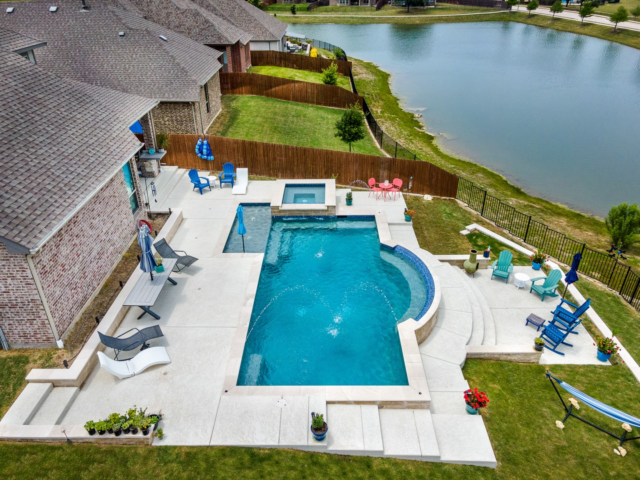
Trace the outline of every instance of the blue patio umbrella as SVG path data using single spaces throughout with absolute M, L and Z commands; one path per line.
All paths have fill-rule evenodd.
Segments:
M 237 209 L 238 226 L 238 230 L 237 233 L 242 236 L 243 248 L 243 253 L 245 252 L 244 235 L 247 233 L 246 228 L 244 223 L 243 212 L 243 208 L 240 204 Z
M 577 273 L 578 268 L 582 258 L 580 251 L 574 255 L 572 263 L 571 268 L 565 277 L 565 281 L 567 285 L 563 294 L 563 299 L 569 285 L 579 280 Z
M 153 281 L 153 273 L 157 264 L 152 249 L 152 244 L 153 240 L 150 234 L 149 228 L 145 225 L 142 225 L 139 229 L 138 238 L 138 242 L 142 251 L 142 254 L 140 264 L 140 268 L 143 272 L 150 273 L 151 279 Z
M 209 144 L 207 139 L 205 138 L 203 142 L 202 149 L 202 153 L 201 158 L 206 159 L 204 160 L 212 161 L 214 158 Z
M 195 152 L 200 158 L 202 155 L 202 148 L 203 142 L 201 138 L 199 138 L 195 148 Z

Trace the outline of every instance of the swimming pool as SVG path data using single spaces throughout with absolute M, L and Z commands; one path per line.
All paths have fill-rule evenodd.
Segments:
M 285 187 L 282 204 L 325 204 L 325 184 L 287 184 Z
M 375 219 L 371 217 L 337 218 L 273 219 L 245 345 L 237 385 L 408 385 L 408 380 L 397 330 L 397 323 L 409 318 L 417 318 L 424 309 L 428 294 L 423 275 L 407 257 L 380 246 Z
M 244 252 L 249 253 L 264 253 L 266 248 L 268 238 L 271 225 L 271 212 L 269 204 L 242 204 L 244 211 L 244 221 L 247 233 L 244 236 Z M 228 234 L 227 240 L 222 253 L 243 253 L 243 249 L 242 236 L 238 234 L 238 220 L 236 215 L 231 229 Z

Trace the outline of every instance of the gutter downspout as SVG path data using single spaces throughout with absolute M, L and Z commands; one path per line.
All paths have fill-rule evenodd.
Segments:
M 33 261 L 33 255 L 29 254 L 26 256 L 28 265 L 35 283 L 37 290 L 43 306 L 55 339 L 57 344 L 59 348 L 63 348 L 63 344 L 61 340 L 56 327 L 47 302 L 42 286 Z
M 192 109 L 193 118 L 194 124 L 195 134 L 198 135 L 197 127 L 197 123 L 195 113 L 194 103 L 191 103 Z
M 202 117 L 202 109 L 200 108 L 200 104 L 198 101 L 198 108 L 200 120 L 202 132 L 202 135 L 205 136 L 206 134 L 205 130 L 204 132 L 204 127 Z M 205 87 L 201 87 L 202 90 Z

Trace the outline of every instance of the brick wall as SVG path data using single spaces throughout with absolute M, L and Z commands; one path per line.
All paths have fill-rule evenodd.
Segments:
M 201 88 L 200 95 L 200 102 L 199 106 L 202 117 L 202 123 L 204 127 L 204 132 L 206 132 L 213 121 L 221 111 L 221 96 L 220 77 L 219 72 L 217 72 L 207 83 L 209 102 L 209 112 L 207 112 L 204 87 Z M 198 133 L 202 133 L 200 130 Z
M 194 109 L 192 103 L 184 102 L 162 102 L 152 110 L 153 121 L 156 133 L 193 134 L 197 134 L 196 125 L 200 123 L 196 112 L 196 121 L 194 124 Z
M 8 254 L 4 244 L 0 243 L 0 294 L 0 327 L 6 336 L 8 343 L 12 346 L 44 344 L 54 344 L 55 340 L 25 255 Z
M 226 48 L 228 67 L 228 72 L 239 72 L 241 73 L 246 72 L 251 63 L 250 56 L 250 42 L 249 44 L 242 46 L 238 40 L 234 45 L 228 46 Z

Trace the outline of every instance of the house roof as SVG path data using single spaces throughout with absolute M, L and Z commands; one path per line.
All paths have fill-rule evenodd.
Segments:
M 76 211 L 94 193 L 120 169 L 142 145 L 128 127 L 155 106 L 157 101 L 57 77 L 19 55 L 0 47 L 0 129 L 3 138 L 0 147 L 0 240 L 14 253 L 32 253 Z
M 10 30 L 0 29 L 0 46 L 8 50 L 19 54 L 46 45 L 46 43 Z
M 192 0 L 196 3 L 207 10 L 225 19 L 239 28 L 251 34 L 253 41 L 277 41 L 281 40 L 285 33 L 287 25 L 269 14 L 254 6 L 245 0 Z
M 78 0 L 56 0 L 57 10 L 54 14 L 48 10 L 52 1 L 41 1 L 6 3 L 15 7 L 14 12 L 9 14 L 0 11 L 0 26 L 21 34 L 39 38 L 47 42 L 47 46 L 38 51 L 38 65 L 58 76 L 164 101 L 199 101 L 200 87 L 208 81 L 222 66 L 218 60 L 221 53 L 132 13 L 107 4 L 89 1 L 90 10 L 82 12 Z
M 138 14 L 149 20 L 189 37 L 193 40 L 205 45 L 232 45 L 238 42 L 246 44 L 251 40 L 252 35 L 220 16 L 216 15 L 202 6 L 190 0 L 108 0 L 119 7 Z

